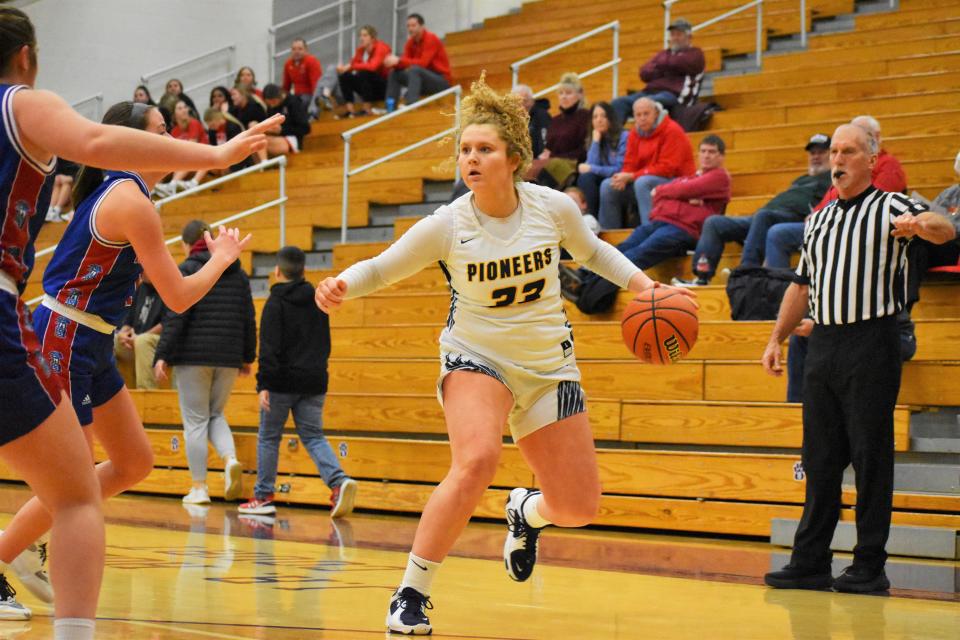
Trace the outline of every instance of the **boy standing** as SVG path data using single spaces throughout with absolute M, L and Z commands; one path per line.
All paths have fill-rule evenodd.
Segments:
M 318 309 L 314 301 L 314 287 L 304 279 L 305 254 L 302 250 L 291 245 L 278 251 L 278 264 L 273 273 L 276 279 L 262 313 L 260 325 L 260 348 L 257 387 L 261 413 L 258 437 L 258 476 L 253 500 L 239 506 L 239 513 L 265 515 L 277 512 L 273 503 L 280 442 L 288 414 L 292 411 L 297 432 L 324 481 L 331 490 L 331 517 L 345 516 L 352 511 L 357 487 L 356 481 L 346 476 L 322 431 L 322 413 L 328 381 L 327 362 L 330 352 L 329 317 Z

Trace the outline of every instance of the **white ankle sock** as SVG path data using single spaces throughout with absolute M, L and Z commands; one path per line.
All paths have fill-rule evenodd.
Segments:
M 543 498 L 542 493 L 539 492 L 525 499 L 522 506 L 523 516 L 528 525 L 535 528 L 542 528 L 552 523 L 540 514 L 538 508 Z
M 426 560 L 415 555 L 412 552 L 409 554 L 407 567 L 400 588 L 412 587 L 425 596 L 429 596 L 433 580 L 437 571 L 441 565 L 441 563 Z
M 91 619 L 71 618 L 59 618 L 54 621 L 54 640 L 93 640 L 95 628 L 95 621 Z

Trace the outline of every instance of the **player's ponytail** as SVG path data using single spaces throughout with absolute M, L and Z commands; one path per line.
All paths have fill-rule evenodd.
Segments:
M 6 73 L 12 60 L 24 46 L 29 46 L 31 50 L 31 64 L 36 67 L 36 38 L 34 28 L 28 16 L 21 10 L 9 7 L 0 7 L 0 73 Z
M 111 106 L 102 119 L 102 124 L 123 126 L 144 131 L 147 123 L 147 113 L 157 107 L 146 104 L 124 101 Z M 75 208 L 101 185 L 104 179 L 104 173 L 102 169 L 88 166 L 82 166 L 77 176 L 72 193 L 72 203 Z

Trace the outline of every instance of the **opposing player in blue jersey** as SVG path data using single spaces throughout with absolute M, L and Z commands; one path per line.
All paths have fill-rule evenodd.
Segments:
M 263 131 L 277 125 L 283 118 L 264 121 L 222 146 L 195 145 L 131 129 L 93 123 L 75 113 L 64 100 L 49 92 L 32 90 L 38 72 L 36 34 L 28 17 L 16 8 L 0 7 L 0 272 L 0 436 L 0 458 L 30 485 L 52 518 L 51 551 L 51 580 L 56 593 L 54 640 L 92 639 L 95 614 L 103 568 L 104 538 L 98 486 L 88 448 L 74 412 L 61 387 L 42 355 L 21 295 L 33 264 L 33 244 L 47 210 L 56 156 L 94 166 L 159 171 L 229 167 L 265 146 Z M 5 617 L 29 617 L 29 610 L 4 609 L 3 603 L 14 594 L 4 579 L 0 579 L 0 613 Z
M 41 339 L 43 357 L 69 396 L 89 443 L 95 436 L 110 458 L 96 466 L 103 499 L 119 494 L 145 478 L 153 468 L 153 454 L 137 410 L 115 363 L 113 333 L 127 315 L 141 271 L 146 271 L 166 306 L 179 314 L 194 304 L 216 283 L 223 271 L 235 262 L 250 236 L 240 240 L 238 230 L 222 231 L 215 241 L 207 233 L 206 242 L 212 258 L 196 273 L 184 278 L 165 245 L 161 222 L 148 194 L 166 172 L 138 173 L 83 167 L 74 190 L 74 214 L 43 276 L 44 299 L 33 315 L 34 330 Z M 21 508 L 0 538 L 0 557 L 18 557 L 52 525 L 49 514 L 36 497 Z M 102 122 L 165 135 L 165 120 L 155 106 L 123 101 L 109 109 Z M 39 598 L 52 603 L 54 594 L 36 562 L 33 571 L 20 572 L 22 582 Z

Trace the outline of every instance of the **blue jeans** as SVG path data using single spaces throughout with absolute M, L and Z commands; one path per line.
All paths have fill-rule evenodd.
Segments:
M 799 250 L 803 242 L 804 222 L 790 222 L 788 223 L 776 224 L 770 228 L 767 234 L 765 254 L 766 266 L 773 268 L 790 268 L 790 255 Z
M 603 180 L 600 189 L 600 202 L 598 218 L 601 228 L 606 229 L 622 228 L 624 221 L 624 215 L 632 199 L 636 202 L 641 221 L 641 226 L 650 222 L 649 217 L 652 206 L 652 197 L 650 193 L 655 187 L 672 181 L 674 179 L 653 175 L 645 175 L 636 178 L 632 184 L 632 190 L 628 187 L 620 191 L 612 187 L 611 178 Z
M 324 436 L 322 428 L 322 414 L 325 395 L 304 395 L 269 392 L 270 411 L 261 410 L 260 424 L 258 434 L 258 476 L 254 491 L 256 499 L 263 499 L 274 493 L 278 464 L 279 448 L 283 435 L 283 429 L 288 415 L 292 410 L 296 430 L 303 445 L 317 467 L 324 482 L 331 489 L 341 484 L 347 477 L 341 467 L 333 450 Z
M 595 215 L 598 213 L 600 201 L 600 189 L 601 185 L 605 179 L 604 177 L 594 173 L 583 173 L 578 175 L 576 185 L 583 193 L 587 204 L 588 213 Z
M 676 255 L 681 255 L 687 250 L 694 247 L 696 239 L 678 227 L 664 221 L 655 221 L 638 226 L 627 239 L 616 247 L 637 266 L 642 269 L 646 269 Z
M 771 209 L 760 209 L 755 215 L 742 217 L 712 216 L 706 220 L 693 257 L 693 269 L 699 276 L 708 280 L 713 277 L 724 247 L 724 243 L 735 241 L 743 244 L 743 252 L 740 265 L 761 266 L 764 260 L 766 239 L 770 228 L 778 224 L 796 221 L 796 215 L 783 211 Z M 697 272 L 697 265 L 701 256 L 705 256 L 709 264 L 709 270 L 703 273 Z
M 633 104 L 638 98 L 647 97 L 661 104 L 664 108 L 668 110 L 678 103 L 678 97 L 669 91 L 651 92 L 641 91 L 616 98 L 610 103 L 620 119 L 621 124 L 626 122 L 627 118 L 633 114 Z

